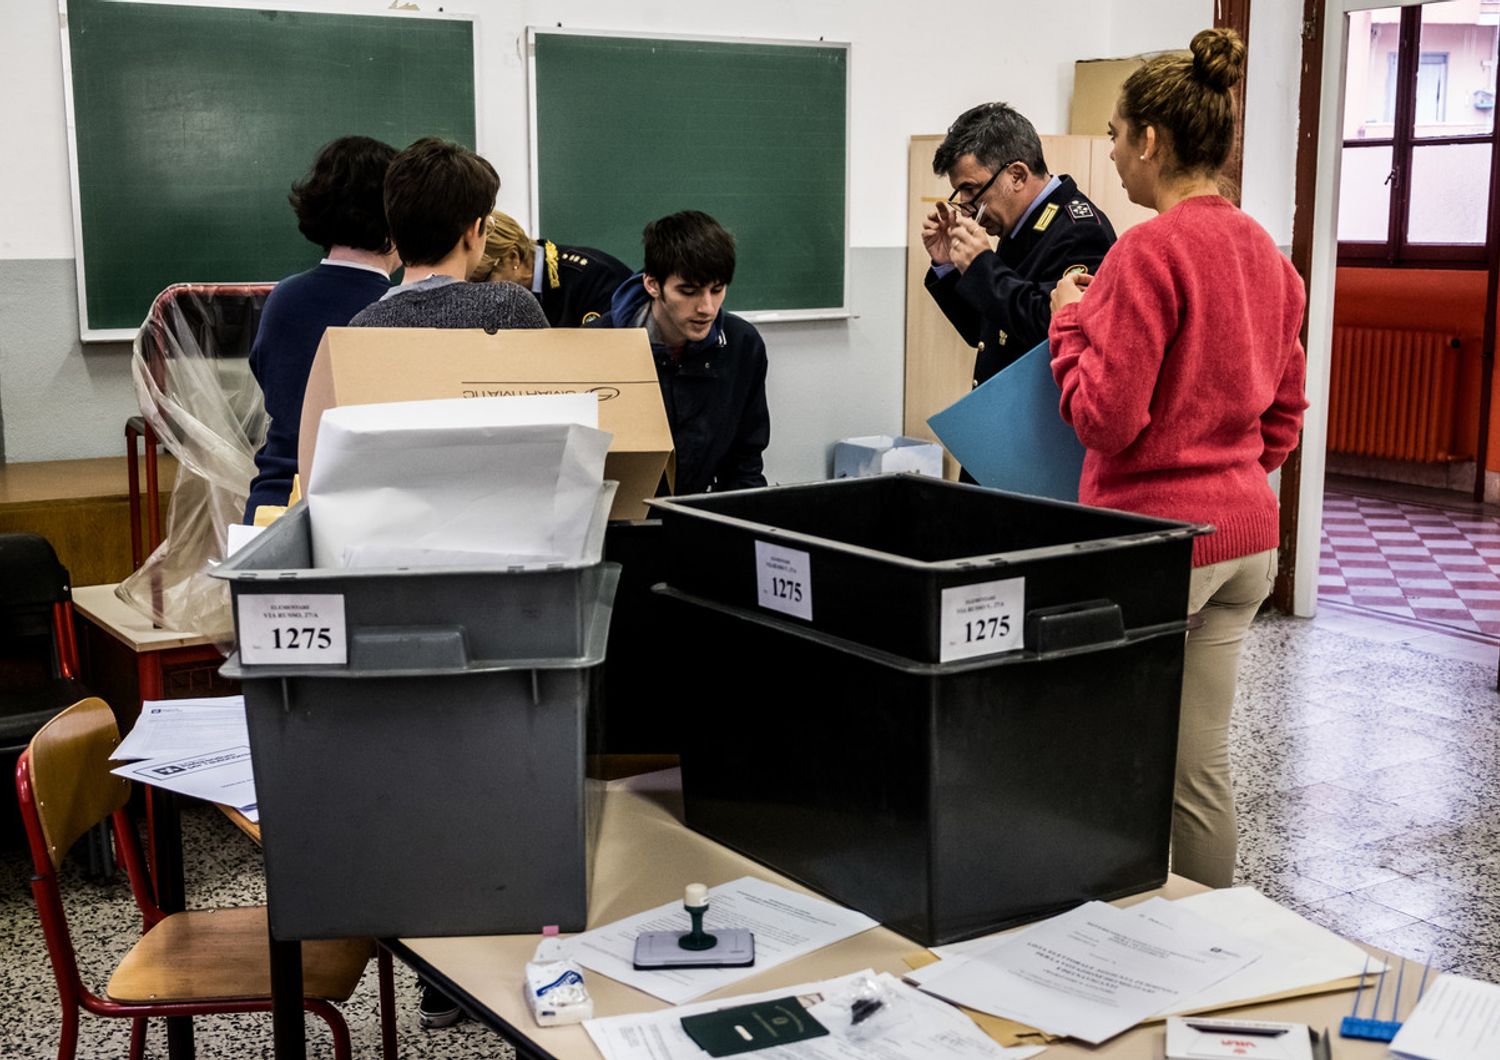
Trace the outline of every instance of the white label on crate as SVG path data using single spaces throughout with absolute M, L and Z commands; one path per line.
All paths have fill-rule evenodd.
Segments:
M 812 621 L 812 590 L 810 578 L 810 557 L 807 552 L 763 541 L 755 541 L 759 605 L 763 607 L 806 620 Z
M 1024 578 L 1013 578 L 950 588 L 942 591 L 939 657 L 944 662 L 991 655 L 1018 649 L 1023 646 Z
M 251 665 L 282 664 L 326 664 L 343 665 L 347 663 L 347 638 L 343 594 L 277 594 L 273 595 L 240 595 L 238 602 L 240 662 Z

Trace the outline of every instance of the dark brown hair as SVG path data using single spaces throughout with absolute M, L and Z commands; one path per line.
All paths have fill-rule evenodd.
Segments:
M 696 210 L 685 210 L 648 223 L 643 231 L 644 273 L 665 284 L 673 274 L 695 287 L 732 283 L 736 264 L 735 238 L 710 215 Z
M 1230 89 L 1243 78 L 1246 48 L 1238 33 L 1230 29 L 1207 29 L 1197 34 L 1190 43 L 1191 56 L 1158 55 L 1129 76 L 1122 89 L 1118 110 L 1130 125 L 1131 138 L 1138 138 L 1145 126 L 1153 126 L 1167 138 L 1178 171 L 1215 173 L 1225 164 L 1233 144 L 1236 119 Z
M 933 170 L 938 177 L 951 173 L 963 156 L 972 154 L 981 166 L 993 173 L 1017 161 L 1024 162 L 1033 175 L 1048 176 L 1041 142 L 1032 123 L 1005 102 L 990 102 L 971 108 L 954 121 L 934 155 Z
M 299 232 L 326 251 L 339 244 L 382 254 L 392 249 L 382 201 L 385 175 L 397 152 L 392 146 L 365 136 L 348 136 L 330 142 L 320 150 L 307 176 L 293 184 L 289 200 L 297 217 Z
M 428 136 L 413 143 L 393 159 L 385 179 L 384 206 L 392 237 L 405 265 L 427 265 L 441 261 L 457 245 L 466 229 L 491 212 L 501 183 L 491 163 L 464 146 Z

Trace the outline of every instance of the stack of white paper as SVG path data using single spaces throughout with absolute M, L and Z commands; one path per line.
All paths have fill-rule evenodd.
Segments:
M 830 1031 L 827 1036 L 763 1050 L 756 1055 L 771 1060 L 856 1060 L 899 1057 L 903 1060 L 963 1060 L 983 1058 L 1023 1060 L 1043 1051 L 1041 1046 L 1003 1048 L 983 1034 L 971 1020 L 947 1004 L 927 998 L 888 975 L 865 971 L 833 980 L 802 984 L 770 991 L 648 1013 L 588 1020 L 584 1026 L 605 1060 L 700 1060 L 708 1054 L 683 1031 L 682 1017 L 791 996 L 802 1001 L 810 1015 Z M 835 998 L 861 979 L 875 979 L 887 993 L 891 1008 L 901 1008 L 879 1027 L 869 1026 L 870 1037 L 864 1037 Z
M 332 408 L 322 416 L 307 492 L 315 568 L 510 564 L 568 561 L 581 556 L 602 486 L 605 459 L 612 435 L 598 429 L 598 398 L 591 393 L 517 397 L 434 400 Z
M 876 922 L 863 914 L 748 876 L 711 889 L 704 930 L 735 927 L 748 929 L 755 935 L 755 965 L 739 968 L 667 969 L 635 970 L 632 959 L 637 935 L 651 931 L 687 931 L 690 923 L 681 901 L 669 903 L 600 928 L 580 934 L 571 940 L 573 957 L 579 964 L 677 1005 L 686 1002 L 876 926 Z
M 145 701 L 135 726 L 110 757 L 130 764 L 111 770 L 115 774 L 131 780 L 237 808 L 251 821 L 258 821 L 243 695 L 217 698 Z
M 1415 1060 L 1491 1060 L 1500 1055 L 1500 986 L 1450 974 L 1441 974 L 1407 1017 L 1391 1045 L 1392 1053 Z
M 1171 903 L 1159 897 L 1118 911 L 1185 940 L 1204 939 L 1206 930 L 1237 939 L 1245 952 L 1258 954 L 1258 958 L 1189 993 L 1164 995 L 1157 1009 L 1141 1012 L 1140 1019 L 1223 1008 L 1258 998 L 1305 989 L 1368 972 L 1380 974 L 1385 965 L 1371 961 L 1365 950 L 1294 913 L 1246 886 L 1207 891 Z M 1049 921 L 1009 933 L 933 949 L 944 959 L 937 963 L 914 971 L 906 977 L 926 989 L 940 979 L 947 980 L 950 989 L 964 977 L 961 970 L 977 958 L 995 952 L 998 945 L 1019 941 L 1055 922 Z M 1068 1033 L 1020 1016 L 1011 1017 L 1054 1033 Z M 995 1004 L 972 1004 L 983 1011 L 996 1011 Z M 1040 1019 L 1056 1015 L 1043 1005 Z M 948 997 L 940 988 L 932 991 Z

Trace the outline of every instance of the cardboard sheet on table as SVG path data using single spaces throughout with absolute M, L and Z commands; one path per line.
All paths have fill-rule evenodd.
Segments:
M 928 424 L 956 460 L 983 486 L 1067 501 L 1076 501 L 1085 450 L 1071 427 L 1062 420 L 1059 410 L 1060 392 L 1050 372 L 1050 347 L 1045 341 L 954 404 L 928 419 Z
M 610 435 L 597 429 L 598 403 L 594 394 L 439 400 L 349 406 L 328 410 L 319 427 L 319 460 L 308 483 L 315 567 L 471 564 L 568 561 L 580 558 L 598 498 Z

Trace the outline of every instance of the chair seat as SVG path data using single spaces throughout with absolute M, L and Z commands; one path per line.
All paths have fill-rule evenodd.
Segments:
M 24 746 L 46 722 L 69 706 L 90 694 L 80 681 L 70 678 L 52 678 L 31 687 L 9 687 L 0 692 L 0 745 L 17 743 Z
M 118 965 L 107 986 L 107 996 L 121 1003 L 196 1001 L 269 997 L 270 983 L 266 907 L 242 907 L 174 913 L 147 932 Z M 305 996 L 341 1002 L 350 998 L 375 947 L 369 939 L 306 941 L 302 946 Z

